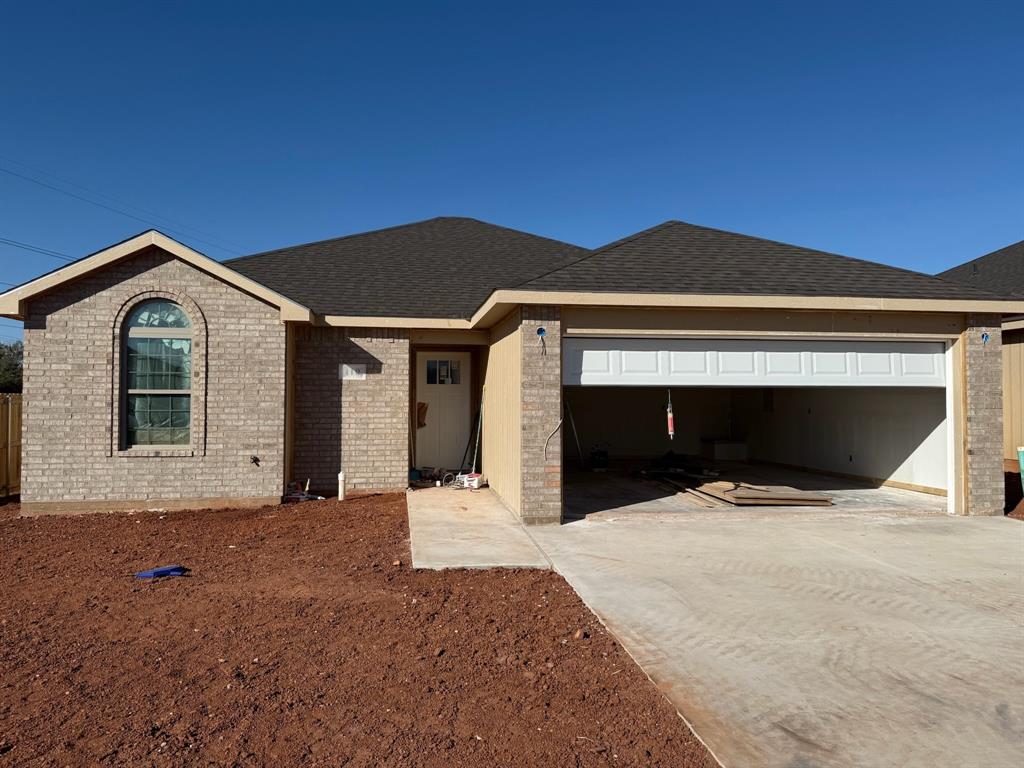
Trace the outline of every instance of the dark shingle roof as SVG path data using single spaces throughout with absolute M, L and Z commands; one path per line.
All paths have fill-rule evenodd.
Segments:
M 404 317 L 469 318 L 494 289 L 510 287 L 578 258 L 588 251 L 573 245 L 468 218 L 441 217 L 419 222 L 261 253 L 223 262 L 234 270 L 306 306 L 318 314 Z
M 925 274 L 802 247 L 676 221 L 669 221 L 591 252 L 575 262 L 523 283 L 521 289 L 554 291 L 831 296 L 924 299 L 999 299 L 993 294 Z
M 940 273 L 939 277 L 973 287 L 1004 294 L 1024 295 L 1024 240 L 1018 242 Z

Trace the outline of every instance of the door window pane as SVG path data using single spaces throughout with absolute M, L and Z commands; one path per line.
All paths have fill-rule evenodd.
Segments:
M 457 385 L 461 383 L 461 364 L 459 360 L 427 360 L 427 376 L 426 383 L 433 385 Z

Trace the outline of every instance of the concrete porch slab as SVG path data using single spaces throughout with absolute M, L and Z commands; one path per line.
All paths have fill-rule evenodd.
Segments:
M 550 562 L 536 545 L 519 520 L 489 488 L 475 491 L 440 488 L 427 488 L 408 492 L 407 500 L 413 567 L 421 569 L 476 568 L 551 568 Z

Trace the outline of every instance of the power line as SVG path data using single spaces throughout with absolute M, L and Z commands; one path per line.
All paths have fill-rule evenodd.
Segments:
M 145 208 L 119 199 L 61 177 L 46 170 L 0 154 L 0 160 L 16 164 L 21 167 L 50 178 L 61 183 L 78 189 L 84 192 L 97 196 L 120 206 L 135 210 L 153 218 L 160 219 L 170 224 L 236 247 L 244 249 L 244 246 L 226 239 Z
M 75 261 L 75 258 L 60 252 L 45 248 L 2 237 L 0 237 L 0 243 L 6 244 L 18 248 L 41 254 L 50 256 L 68 261 Z
M 151 221 L 98 201 L 92 200 L 86 197 L 9 169 L 0 167 L 1 172 L 90 204 L 122 215 L 152 227 L 158 226 Z M 169 232 L 186 237 L 236 255 L 245 255 L 240 251 L 226 247 L 180 230 L 164 227 Z

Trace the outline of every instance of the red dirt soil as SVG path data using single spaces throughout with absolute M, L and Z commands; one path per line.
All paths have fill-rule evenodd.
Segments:
M 0 765 L 99 765 L 565 766 L 710 766 L 716 764 L 671 707 L 561 577 L 551 572 L 520 570 L 421 572 L 410 569 L 405 499 L 401 494 L 250 510 L 125 513 L 71 517 L 17 518 L 17 504 L 0 508 Z M 134 571 L 173 563 L 191 568 L 189 576 L 149 582 L 133 579 Z

